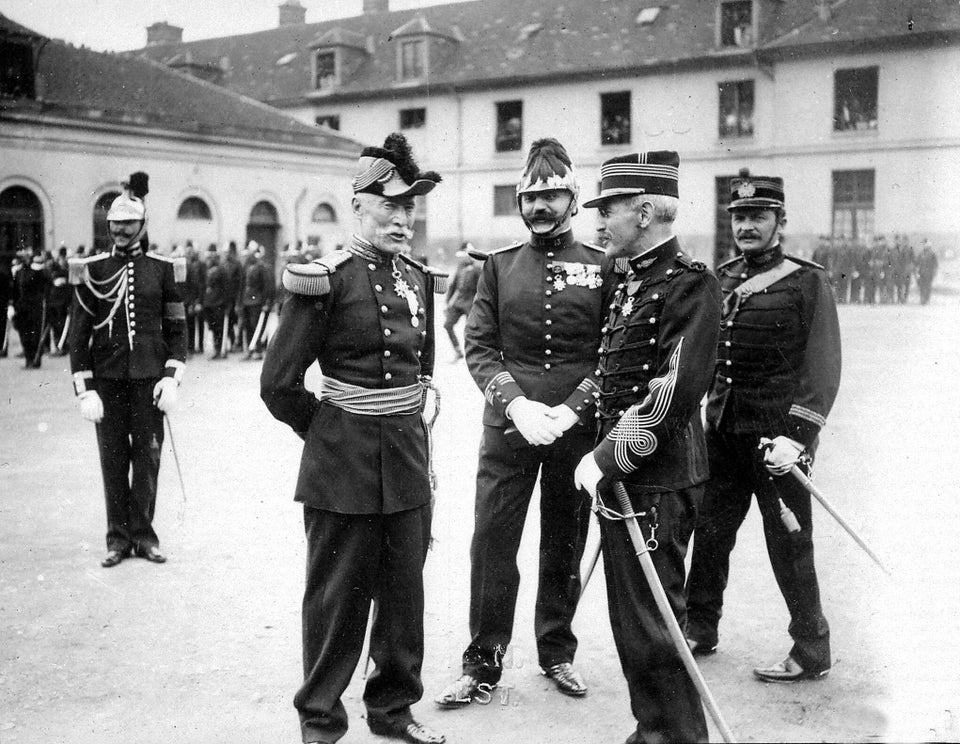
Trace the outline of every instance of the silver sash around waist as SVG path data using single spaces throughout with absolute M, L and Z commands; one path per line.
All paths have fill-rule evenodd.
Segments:
M 411 385 L 393 388 L 373 389 L 350 384 L 323 375 L 321 379 L 320 400 L 352 414 L 385 416 L 410 414 L 419 412 L 423 387 L 419 382 Z

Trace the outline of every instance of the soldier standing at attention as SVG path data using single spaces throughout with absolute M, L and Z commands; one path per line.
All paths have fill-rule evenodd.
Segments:
M 107 214 L 112 250 L 70 263 L 70 278 L 75 287 L 69 340 L 71 371 L 82 417 L 95 424 L 107 506 L 107 554 L 100 565 L 111 568 L 133 553 L 157 564 L 167 560 L 158 550 L 159 540 L 153 527 L 159 467 L 164 434 L 163 416 L 176 406 L 179 383 L 183 375 L 186 352 L 185 313 L 177 283 L 186 277 L 176 276 L 174 261 L 142 250 L 141 239 L 147 230 L 144 202 L 127 191 L 114 200 Z
M 352 212 L 360 228 L 346 247 L 307 264 L 288 264 L 281 280 L 290 295 L 284 304 L 278 328 L 269 345 L 261 374 L 261 395 L 271 413 L 305 440 L 295 498 L 302 503 L 307 544 L 307 571 L 302 613 L 304 681 L 295 698 L 303 742 L 336 742 L 348 729 L 347 713 L 341 700 L 361 655 L 371 602 L 376 606 L 370 638 L 370 655 L 376 667 L 367 678 L 363 696 L 369 729 L 376 734 L 423 744 L 441 744 L 446 739 L 413 719 L 410 707 L 422 697 L 424 591 L 422 573 L 430 538 L 431 514 L 427 432 L 421 417 L 425 383 L 432 374 L 434 362 L 434 293 L 443 294 L 445 277 L 407 257 L 415 216 L 415 197 L 429 193 L 441 178 L 435 172 L 420 173 L 404 135 L 394 133 L 379 147 L 364 148 L 353 184 Z M 319 399 L 303 385 L 305 372 L 316 361 L 322 374 Z
M 821 608 L 812 537 L 811 496 L 789 472 L 803 453 L 811 458 L 839 388 L 841 364 L 840 335 L 836 308 L 827 273 L 818 265 L 784 254 L 779 241 L 786 222 L 782 178 L 744 176 L 731 180 L 732 197 L 729 207 L 733 236 L 743 256 L 718 267 L 724 302 L 716 370 L 709 393 L 706 414 L 711 476 L 697 524 L 688 588 L 688 640 L 694 654 L 703 655 L 715 652 L 731 551 L 754 494 L 761 512 L 768 556 L 791 617 L 788 628 L 794 645 L 782 662 L 754 669 L 755 676 L 762 681 L 789 682 L 826 676 L 831 666 L 829 627 Z M 791 531 L 781 517 L 784 506 L 794 513 L 800 529 Z M 772 439 L 772 447 L 759 450 L 760 438 Z
M 496 686 L 502 674 L 502 659 L 511 640 L 519 579 L 517 555 L 527 510 L 538 475 L 540 479 L 540 556 L 535 629 L 539 667 L 564 695 L 581 696 L 588 692 L 584 680 L 572 665 L 578 642 L 570 627 L 580 594 L 579 567 L 588 527 L 589 507 L 573 484 L 573 468 L 592 443 L 596 384 L 595 372 L 603 313 L 615 290 L 616 277 L 601 248 L 575 241 L 570 224 L 577 207 L 579 190 L 570 158 L 556 139 L 534 141 L 517 189 L 517 202 L 530 239 L 493 252 L 486 259 L 465 331 L 466 365 L 486 398 L 477 479 L 474 532 L 471 547 L 470 641 L 462 656 L 462 675 L 444 689 L 435 701 L 444 708 L 468 704 L 483 685 Z
M 699 404 L 709 384 L 718 336 L 720 293 L 716 277 L 682 250 L 672 228 L 679 203 L 679 156 L 673 151 L 654 151 L 615 157 L 601 165 L 601 194 L 584 205 L 598 210 L 597 230 L 609 257 L 628 259 L 630 270 L 608 313 L 600 352 L 598 428 L 595 447 L 584 455 L 576 470 L 576 481 L 594 500 L 598 511 L 611 627 L 630 695 L 631 710 L 638 724 L 626 743 L 707 741 L 707 730 L 700 697 L 674 645 L 637 558 L 625 521 L 635 517 L 644 536 L 651 535 L 660 544 L 649 552 L 680 627 L 684 626 L 684 560 L 708 474 L 706 449 Z M 623 514 L 613 488 L 619 480 L 630 498 L 632 515 Z

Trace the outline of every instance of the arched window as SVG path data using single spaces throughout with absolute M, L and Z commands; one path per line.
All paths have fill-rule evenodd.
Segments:
M 256 204 L 251 211 L 249 223 L 255 225 L 277 225 L 279 222 L 277 212 L 274 206 L 266 201 L 261 201 Z
M 38 198 L 30 189 L 20 186 L 12 186 L 0 192 L 0 257 L 7 262 L 18 250 L 25 248 L 43 248 L 43 213 L 42 206 Z
M 117 192 L 106 192 L 97 201 L 94 207 L 93 214 L 93 252 L 101 252 L 109 250 L 112 242 L 109 233 L 107 221 L 107 215 L 111 204 L 120 194 Z
M 189 197 L 183 201 L 178 211 L 177 219 L 184 220 L 212 220 L 212 215 L 210 209 L 206 202 L 202 199 L 198 197 Z
M 311 219 L 312 223 L 337 223 L 337 218 L 335 210 L 328 203 L 321 203 L 316 206 L 313 212 Z

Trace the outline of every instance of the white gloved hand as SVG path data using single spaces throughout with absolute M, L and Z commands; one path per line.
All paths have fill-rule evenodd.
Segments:
M 549 416 L 550 408 L 543 403 L 532 401 L 524 397 L 518 397 L 509 404 L 506 412 L 508 417 L 512 419 L 517 429 L 528 443 L 535 446 L 551 444 L 559 436 L 553 432 L 553 421 Z
M 86 420 L 95 423 L 101 423 L 104 413 L 102 401 L 98 393 L 93 390 L 89 390 L 82 393 L 78 396 L 80 414 Z
M 804 449 L 803 445 L 781 434 L 772 440 L 761 440 L 762 444 L 767 444 L 764 456 L 764 463 L 768 471 L 775 475 L 781 476 L 789 472 L 798 461 Z
M 575 470 L 574 475 L 574 481 L 576 488 L 586 491 L 594 501 L 597 497 L 597 490 L 599 482 L 604 475 L 597 464 L 592 452 L 588 452 L 582 458 Z
M 164 413 L 170 413 L 175 409 L 178 398 L 178 383 L 172 377 L 163 377 L 156 384 L 153 392 L 154 402 L 158 409 Z
M 579 418 L 573 410 L 568 406 L 564 404 L 558 404 L 549 409 L 548 415 L 554 423 L 552 430 L 558 438 L 559 437 L 574 426 L 579 422 Z

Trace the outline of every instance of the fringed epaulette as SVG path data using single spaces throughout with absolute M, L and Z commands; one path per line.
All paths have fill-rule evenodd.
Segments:
M 185 257 L 168 257 L 152 251 L 148 251 L 145 255 L 150 258 L 166 262 L 172 264 L 174 271 L 174 279 L 176 283 L 182 283 L 186 281 L 187 266 Z
M 448 274 L 419 262 L 405 254 L 401 253 L 398 257 L 406 263 L 427 276 L 432 280 L 433 290 L 434 294 L 445 294 L 448 288 L 449 278 Z
M 815 262 L 789 254 L 784 254 L 784 257 L 801 266 L 816 268 L 824 271 L 824 266 Z
M 90 263 L 106 259 L 111 254 L 105 253 L 101 253 L 85 258 L 68 258 L 68 278 L 71 285 L 77 286 L 83 284 L 89 276 L 87 267 Z
M 588 242 L 584 242 L 583 245 L 593 250 L 603 253 L 606 251 L 603 247 L 593 243 Z
M 676 258 L 678 263 L 694 271 L 701 272 L 705 271 L 707 268 L 706 264 L 698 260 L 696 260 L 685 254 L 679 253 Z
M 289 263 L 285 268 L 282 277 L 282 286 L 291 293 L 312 296 L 322 296 L 330 292 L 330 283 L 329 276 L 336 272 L 337 268 L 351 258 L 353 254 L 343 250 L 336 250 L 329 254 L 306 264 Z

